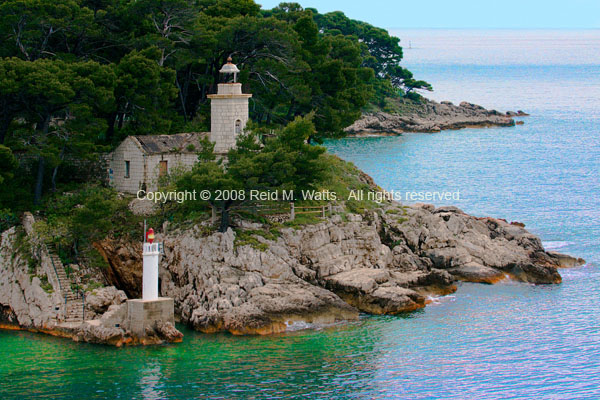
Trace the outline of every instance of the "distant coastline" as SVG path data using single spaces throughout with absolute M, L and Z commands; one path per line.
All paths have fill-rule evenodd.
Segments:
M 502 113 L 496 110 L 489 110 L 476 104 L 465 102 L 456 105 L 448 101 L 437 102 L 424 98 L 422 102 L 411 101 L 407 100 L 400 104 L 400 111 L 394 113 L 379 111 L 366 113 L 358 120 L 345 130 L 351 136 L 384 136 L 397 135 L 407 132 L 440 132 L 441 130 L 471 128 L 478 128 L 494 126 L 509 126 L 520 125 L 524 121 L 515 121 L 513 117 L 522 117 L 530 115 L 520 110 Z

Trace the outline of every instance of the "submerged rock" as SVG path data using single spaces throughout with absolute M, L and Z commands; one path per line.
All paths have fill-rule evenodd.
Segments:
M 585 264 L 587 262 L 582 258 L 572 257 L 572 256 L 552 251 L 549 251 L 548 254 L 557 260 L 561 268 L 570 268 L 580 266 Z

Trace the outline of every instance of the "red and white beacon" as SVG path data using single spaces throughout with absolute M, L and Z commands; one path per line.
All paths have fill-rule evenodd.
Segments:
M 159 298 L 158 287 L 158 283 L 159 271 L 158 267 L 161 248 L 160 243 L 155 243 L 154 240 L 155 236 L 154 231 L 151 227 L 145 234 L 146 241 L 143 244 L 143 277 L 142 300 L 155 300 Z

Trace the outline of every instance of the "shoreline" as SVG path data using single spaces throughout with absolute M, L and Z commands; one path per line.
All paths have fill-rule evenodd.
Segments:
M 584 260 L 544 249 L 540 239 L 526 230 L 523 224 L 497 218 L 472 216 L 453 206 L 436 206 L 429 204 L 401 204 L 393 201 L 383 203 L 380 208 L 357 214 L 336 206 L 342 215 L 333 215 L 314 225 L 281 229 L 277 235 L 261 235 L 262 230 L 271 228 L 252 221 L 237 221 L 238 228 L 250 232 L 257 244 L 237 245 L 238 230 L 197 236 L 205 227 L 198 225 L 157 234 L 165 246 L 164 266 L 161 265 L 162 295 L 175 299 L 176 319 L 191 329 L 205 333 L 228 332 L 234 335 L 265 335 L 287 332 L 289 326 L 296 324 L 328 324 L 359 319 L 359 313 L 396 315 L 424 308 L 431 296 L 443 296 L 456 292 L 458 282 L 493 284 L 506 280 L 536 284 L 557 284 L 563 281 L 557 269 L 584 265 Z M 150 340 L 140 340 L 123 328 L 123 299 L 139 297 L 141 260 L 138 243 L 130 240 L 105 239 L 93 245 L 110 265 L 104 273 L 108 285 L 95 294 L 97 303 L 91 319 L 65 329 L 54 309 L 63 300 L 55 294 L 44 293 L 38 278 L 28 274 L 27 255 L 13 252 L 19 233 L 13 229 L 2 233 L 1 261 L 12 267 L 10 273 L 0 274 L 0 290 L 12 285 L 24 298 L 1 291 L 3 315 L 11 315 L 10 321 L 0 318 L 0 329 L 21 330 L 64 337 L 77 341 L 121 346 L 181 342 L 181 334 L 168 327 L 157 327 Z M 355 169 L 360 181 L 375 191 L 380 191 L 373 179 L 362 171 Z M 40 265 L 50 272 L 49 255 L 42 252 Z M 31 235 L 32 222 L 23 220 L 24 233 Z M 36 242 L 34 234 L 29 240 Z
M 163 295 L 174 297 L 177 319 L 189 328 L 205 333 L 229 332 L 234 335 L 267 335 L 287 332 L 293 324 L 324 325 L 357 320 L 360 313 L 396 315 L 416 311 L 431 303 L 430 297 L 445 296 L 456 292 L 458 281 L 492 285 L 505 280 L 536 284 L 556 284 L 563 281 L 557 269 L 584 265 L 584 260 L 544 249 L 539 238 L 527 232 L 522 224 L 489 217 L 473 217 L 452 206 L 438 207 L 427 204 L 403 205 L 392 201 L 377 211 L 362 215 L 348 214 L 346 222 L 335 215 L 317 224 L 298 229 L 286 228 L 277 240 L 261 240 L 268 248 L 259 250 L 248 244 L 237 248 L 234 244 L 236 235 L 233 231 L 196 238 L 194 228 L 158 236 L 165 243 L 165 261 L 161 273 L 165 287 Z M 3 304 L 5 315 L 12 315 L 11 320 L 0 321 L 1 330 L 21 330 L 67 338 L 80 342 L 99 343 L 116 346 L 143 345 L 182 341 L 180 336 L 164 340 L 139 340 L 126 331 L 118 332 L 111 317 L 118 305 L 111 302 L 105 314 L 66 329 L 49 314 L 35 322 L 23 307 L 32 304 Z M 141 260 L 133 243 L 105 239 L 97 244 L 108 261 L 115 284 L 139 268 Z M 11 240 L 6 231 L 2 236 L 6 251 Z M 35 293 L 35 279 L 23 291 Z M 109 292 L 117 290 L 113 285 L 102 290 Z M 241 276 L 232 281 L 231 273 Z M 26 285 L 22 278 L 17 285 Z M 211 261 L 198 264 L 199 259 Z M 29 317 L 30 324 L 22 322 Z
M 364 113 L 360 119 L 356 121 L 345 130 L 350 137 L 389 136 L 396 136 L 406 132 L 434 133 L 446 130 L 456 130 L 470 128 L 507 127 L 524 124 L 521 120 L 516 121 L 514 117 L 524 117 L 530 115 L 522 111 L 508 111 L 504 113 L 494 110 L 489 110 L 473 103 L 461 102 L 458 106 L 448 101 L 437 102 L 424 98 L 422 102 L 407 101 L 401 102 L 397 113 L 390 113 L 381 111 Z
M 232 231 L 197 237 L 195 228 L 160 234 L 165 247 L 164 265 L 161 269 L 164 295 L 174 298 L 177 319 L 189 328 L 205 333 L 228 332 L 234 335 L 266 335 L 286 332 L 292 324 L 330 324 L 359 319 L 359 313 L 397 315 L 427 307 L 430 296 L 444 296 L 456 292 L 458 282 L 493 284 L 507 280 L 537 284 L 558 284 L 563 280 L 556 269 L 583 266 L 585 260 L 544 249 L 538 237 L 526 231 L 523 224 L 489 217 L 473 217 L 452 206 L 438 207 L 427 204 L 404 205 L 391 201 L 380 209 L 362 214 L 347 214 L 344 220 L 337 214 L 315 225 L 282 229 L 279 238 L 254 237 L 266 248 L 257 248 L 251 245 L 235 246 L 236 234 Z M 51 301 L 39 287 L 39 278 L 30 279 L 20 255 L 11 261 L 15 282 L 1 276 L 4 289 L 11 284 L 19 293 L 29 293 L 20 302 L 13 296 L 1 305 L 4 311 L 0 329 L 26 331 L 68 338 L 77 341 L 121 346 L 181 342 L 182 336 L 160 331 L 149 340 L 138 338 L 116 324 L 123 324 L 116 315 L 123 306 L 122 299 L 116 302 L 117 286 L 141 267 L 141 259 L 134 242 L 106 239 L 96 244 L 109 264 L 110 285 L 94 294 L 103 300 L 101 312 L 91 320 L 65 327 L 54 313 Z M 16 235 L 13 229 L 2 233 L 3 261 L 8 261 Z M 136 282 L 131 280 L 123 289 L 129 292 L 138 290 Z

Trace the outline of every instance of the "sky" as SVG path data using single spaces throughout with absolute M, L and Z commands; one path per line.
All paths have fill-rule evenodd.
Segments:
M 388 29 L 439 28 L 475 28 L 480 29 L 501 28 L 516 29 L 520 28 L 535 29 L 557 28 L 576 29 L 600 28 L 600 0 L 448 0 L 295 0 L 304 7 L 313 7 L 323 13 L 333 11 L 342 11 L 351 18 L 361 20 Z M 271 8 L 279 4 L 282 0 L 254 0 L 265 8 Z

